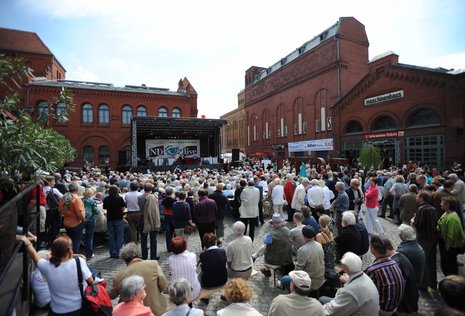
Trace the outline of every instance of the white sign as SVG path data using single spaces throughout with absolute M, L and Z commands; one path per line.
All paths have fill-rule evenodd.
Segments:
M 185 158 L 190 157 L 200 157 L 200 140 L 192 140 L 170 139 L 148 139 L 145 141 L 146 149 L 146 158 L 176 158 L 180 156 Z
M 321 139 L 306 141 L 296 142 L 290 143 L 288 144 L 289 152 L 299 152 L 324 151 L 328 151 L 333 150 L 333 140 L 332 138 L 328 138 L 326 139 Z
M 389 101 L 401 98 L 405 97 L 404 96 L 404 92 L 403 90 L 400 90 L 396 91 L 384 94 L 369 98 L 364 99 L 364 105 L 367 106 Z

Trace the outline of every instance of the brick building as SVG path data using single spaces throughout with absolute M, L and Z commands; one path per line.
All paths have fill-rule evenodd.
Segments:
M 245 80 L 246 152 L 250 154 L 257 152 L 264 152 L 279 160 L 289 156 L 288 143 L 309 140 L 327 139 L 332 137 L 332 118 L 330 112 L 330 107 L 340 100 L 367 72 L 368 66 L 368 41 L 364 26 L 353 17 L 341 17 L 337 23 L 322 32 L 271 66 L 267 68 L 253 66 L 246 71 Z M 294 157 L 304 157 L 309 156 L 309 151 L 293 152 Z M 331 154 L 327 151 L 318 152 L 318 156 L 326 158 Z
M 380 148 L 385 168 L 391 165 L 405 164 L 409 161 L 425 163 L 432 167 L 442 169 L 451 165 L 453 161 L 464 161 L 465 153 L 465 137 L 464 133 L 465 121 L 465 72 L 452 71 L 441 68 L 434 69 L 398 63 L 398 55 L 391 52 L 375 58 L 368 64 L 369 71 L 333 108 L 333 129 L 334 143 L 338 155 L 352 159 L 356 158 L 361 148 L 366 145 L 372 144 Z
M 113 84 L 65 80 L 65 70 L 46 46 L 40 39 L 36 33 L 0 28 L 0 53 L 13 57 L 23 57 L 27 62 L 29 67 L 33 69 L 35 78 L 23 78 L 22 101 L 24 106 L 30 109 L 34 117 L 47 109 L 62 88 L 70 90 L 74 95 L 75 110 L 68 114 L 68 120 L 59 121 L 50 119 L 48 125 L 69 139 L 77 154 L 75 161 L 70 162 L 70 166 L 80 167 L 87 161 L 100 165 L 109 162 L 111 169 L 129 163 L 131 149 L 130 144 L 130 129 L 132 116 L 177 117 L 197 117 L 197 93 L 186 77 L 180 80 L 176 92 L 165 88 L 148 87 L 144 85 L 136 86 L 114 87 Z M 63 107 L 58 104 L 55 111 L 60 112 Z M 5 95 L 5 91 L 0 91 L 0 96 Z
M 243 152 L 245 151 L 245 140 L 246 142 L 245 133 L 246 127 L 244 106 L 245 102 L 245 98 L 244 91 L 241 91 L 238 95 L 238 107 L 235 109 L 225 114 L 220 116 L 220 118 L 228 121 L 227 125 L 226 125 L 221 128 L 222 142 L 222 153 L 232 153 L 232 149 L 238 149 Z

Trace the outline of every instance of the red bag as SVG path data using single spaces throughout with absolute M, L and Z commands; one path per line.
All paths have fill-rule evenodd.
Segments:
M 78 273 L 78 282 L 82 297 L 82 309 L 83 315 L 89 315 L 108 316 L 112 315 L 112 303 L 109 295 L 106 289 L 106 281 L 104 280 L 97 284 L 88 285 L 83 293 L 82 289 L 82 285 L 83 281 L 80 265 L 79 258 L 75 257 Z

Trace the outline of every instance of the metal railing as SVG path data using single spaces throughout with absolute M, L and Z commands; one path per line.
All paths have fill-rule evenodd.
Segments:
M 5 289 L 0 297 L 0 315 L 29 315 L 31 304 L 31 288 L 30 281 L 31 261 L 26 251 L 22 251 L 22 259 L 18 261 L 22 264 L 21 270 L 17 265 L 20 251 L 23 247 L 23 242 L 16 242 L 16 231 L 19 214 L 22 219 L 22 234 L 26 235 L 33 225 L 36 225 L 36 231 L 39 232 L 39 223 L 40 203 L 36 203 L 35 212 L 28 213 L 29 193 L 36 187 L 36 202 L 40 201 L 40 185 L 34 184 L 19 192 L 12 198 L 0 206 L 0 289 Z

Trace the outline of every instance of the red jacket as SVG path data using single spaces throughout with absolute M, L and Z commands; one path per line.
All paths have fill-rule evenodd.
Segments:
M 378 197 L 379 193 L 379 190 L 377 186 L 372 186 L 370 185 L 365 194 L 366 202 L 366 207 L 369 208 L 374 208 L 379 207 Z
M 293 181 L 291 180 L 287 180 L 284 186 L 284 192 L 286 200 L 289 206 L 290 205 L 291 205 L 294 193 L 296 187 Z

